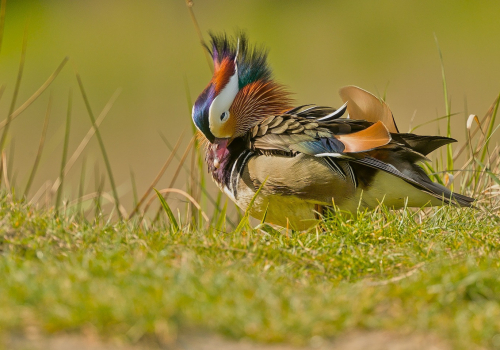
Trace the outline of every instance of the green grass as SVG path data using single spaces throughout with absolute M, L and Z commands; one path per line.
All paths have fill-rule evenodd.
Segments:
M 90 222 L 67 214 L 58 216 L 52 211 L 35 211 L 30 205 L 1 196 L 0 282 L 0 327 L 5 335 L 35 326 L 45 333 L 79 332 L 91 325 L 103 337 L 121 337 L 130 342 L 146 339 L 168 344 L 180 331 L 196 329 L 217 332 L 233 337 L 244 337 L 267 342 L 307 343 L 313 336 L 332 337 L 348 330 L 385 330 L 430 332 L 450 341 L 457 348 L 469 349 L 475 345 L 493 347 L 493 337 L 500 332 L 500 217 L 477 210 L 449 208 L 432 209 L 431 215 L 408 210 L 392 212 L 382 210 L 359 214 L 358 219 L 337 217 L 326 220 L 321 226 L 308 232 L 277 232 L 270 229 L 228 232 L 182 228 L 178 231 L 162 222 L 146 230 L 133 222 L 106 223 L 105 217 Z

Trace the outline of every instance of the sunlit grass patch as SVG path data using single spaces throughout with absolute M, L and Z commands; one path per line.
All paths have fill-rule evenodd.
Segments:
M 158 223 L 146 229 L 140 227 L 138 221 L 112 223 L 78 220 L 71 216 L 57 216 L 52 212 L 37 212 L 24 203 L 14 202 L 4 196 L 1 202 L 2 230 L 0 269 L 3 279 L 0 289 L 2 308 L 0 327 L 6 332 L 37 326 L 44 332 L 78 332 L 91 325 L 103 336 L 118 336 L 133 342 L 143 339 L 175 339 L 177 332 L 192 328 L 219 332 L 234 337 L 247 337 L 261 341 L 283 341 L 302 344 L 317 336 L 328 338 L 356 329 L 376 330 L 381 329 L 428 332 L 434 333 L 465 349 L 474 344 L 491 345 L 492 339 L 500 330 L 499 218 L 473 209 L 460 210 L 450 207 L 439 208 L 431 215 L 410 211 L 362 213 L 358 218 L 336 218 L 334 222 L 325 221 L 323 231 L 279 233 L 248 229 L 226 233 L 213 230 L 176 229 L 168 224 Z

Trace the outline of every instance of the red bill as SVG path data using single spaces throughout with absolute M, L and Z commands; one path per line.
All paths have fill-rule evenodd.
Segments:
M 227 148 L 229 143 L 229 139 L 227 138 L 221 139 L 223 138 L 216 138 L 212 146 L 214 158 L 214 164 L 215 168 L 219 168 L 219 167 L 222 162 L 229 154 L 229 152 Z

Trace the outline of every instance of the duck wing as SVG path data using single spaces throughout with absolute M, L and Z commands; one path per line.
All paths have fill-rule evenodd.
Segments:
M 366 168 L 387 173 L 397 177 L 417 188 L 442 201 L 462 206 L 471 206 L 473 199 L 468 197 L 452 193 L 448 188 L 432 182 L 422 169 L 415 163 L 426 160 L 425 155 L 436 148 L 455 140 L 448 138 L 407 134 L 391 133 L 381 119 L 373 122 L 365 120 L 338 118 L 320 120 L 325 117 L 309 107 L 308 113 L 316 112 L 316 117 L 298 116 L 301 111 L 293 111 L 295 114 L 286 114 L 268 117 L 253 127 L 249 135 L 250 147 L 256 154 L 294 156 L 298 154 L 304 154 L 325 159 L 332 171 L 344 178 L 351 176 L 356 184 L 361 183 L 366 185 L 368 191 L 371 182 L 363 179 L 364 173 L 371 173 Z M 335 112 L 322 107 L 325 113 L 331 114 Z

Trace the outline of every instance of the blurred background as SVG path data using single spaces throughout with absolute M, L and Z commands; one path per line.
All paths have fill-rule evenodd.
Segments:
M 132 207 L 131 170 L 135 175 L 139 195 L 145 191 L 171 152 L 159 136 L 162 132 L 172 145 L 185 132 L 179 154 L 187 147 L 192 131 L 186 87 L 193 102 L 209 81 L 211 75 L 184 0 L 145 0 L 141 1 L 103 0 L 72 1 L 56 0 L 8 0 L 3 40 L 0 56 L 0 83 L 6 86 L 0 105 L 1 120 L 7 117 L 16 79 L 25 27 L 29 30 L 26 60 L 17 106 L 24 102 L 53 72 L 66 55 L 71 59 L 49 89 L 12 123 L 6 151 L 13 160 L 11 172 L 17 184 L 23 189 L 36 155 L 44 118 L 50 96 L 53 101 L 45 149 L 30 193 L 31 197 L 48 179 L 55 180 L 59 172 L 69 89 L 73 91 L 73 108 L 69 150 L 70 156 L 91 126 L 75 77 L 75 69 L 80 73 L 95 115 L 99 114 L 113 94 L 120 88 L 121 92 L 100 128 L 124 206 L 130 211 Z M 219 1 L 195 0 L 193 9 L 205 38 L 208 30 L 233 32 L 237 29 L 245 30 L 251 40 L 269 48 L 269 60 L 276 78 L 294 92 L 298 103 L 338 106 L 342 103 L 336 91 L 344 85 L 357 85 L 380 96 L 385 94 L 401 131 L 407 131 L 414 115 L 413 126 L 445 115 L 440 59 L 434 35 L 438 38 L 443 57 L 453 117 L 452 136 L 464 141 L 466 118 L 471 113 L 483 116 L 500 91 L 500 1 L 417 0 L 409 1 Z M 87 161 L 86 192 L 93 191 L 95 163 L 105 173 L 98 145 L 94 137 L 84 152 Z M 81 158 L 68 175 L 64 190 L 65 198 L 76 198 L 81 164 Z M 157 187 L 168 187 L 177 164 L 176 159 Z M 417 129 L 417 133 L 437 133 L 439 126 L 437 122 Z M 182 170 L 174 186 L 185 189 L 187 173 Z M 169 201 L 182 203 L 182 199 L 172 196 Z M 441 121 L 441 133 L 445 128 L 445 121 Z M 104 190 L 110 190 L 107 179 Z

